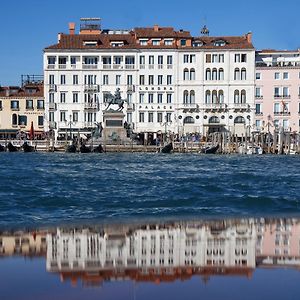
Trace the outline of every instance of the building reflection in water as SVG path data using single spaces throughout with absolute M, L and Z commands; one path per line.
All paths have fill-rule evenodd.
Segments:
M 170 282 L 178 279 L 185 280 L 190 278 L 194 275 L 201 275 L 204 280 L 208 280 L 211 275 L 235 275 L 251 277 L 255 267 L 276 267 L 281 266 L 300 267 L 300 219 L 243 219 L 240 220 L 198 221 L 151 225 L 96 226 L 87 228 L 58 228 L 54 230 L 31 232 L 2 233 L 0 237 L 0 254 L 6 255 L 46 256 L 47 271 L 59 274 L 62 280 L 70 279 L 74 286 L 78 280 L 82 280 L 85 285 L 98 285 L 104 281 L 121 280 L 160 282 Z

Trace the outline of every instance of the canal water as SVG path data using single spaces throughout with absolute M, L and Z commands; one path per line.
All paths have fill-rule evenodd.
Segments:
M 169 155 L 148 153 L 120 154 L 0 153 L 0 279 L 0 289 L 1 299 L 166 299 L 198 299 L 200 294 L 203 299 L 298 299 L 300 271 L 300 158 L 296 156 L 261 156 L 178 154 Z

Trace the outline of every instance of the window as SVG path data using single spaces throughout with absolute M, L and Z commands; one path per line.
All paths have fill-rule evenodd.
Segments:
M 172 83 L 172 75 L 167 75 L 167 85 L 171 85 Z
M 144 114 L 145 113 L 141 112 L 139 114 L 139 122 L 142 123 L 144 122 Z
M 241 54 L 241 62 L 247 62 L 247 54 Z
M 211 63 L 211 54 L 206 54 L 206 63 Z
M 246 69 L 244 68 L 242 68 L 241 73 L 241 80 L 246 80 Z
M 280 111 L 280 103 L 274 103 L 274 113 L 276 114 L 277 112 L 277 115 Z
M 219 62 L 218 58 L 218 54 L 213 54 L 212 57 L 212 62 L 214 63 L 218 63 Z
M 26 100 L 26 109 L 33 109 L 33 100 Z
M 214 68 L 212 70 L 212 80 L 217 80 L 217 70 L 218 69 Z
M 196 57 L 193 53 L 191 56 L 190 54 L 190 63 L 195 63 L 196 61 Z
M 235 54 L 235 58 L 234 61 L 235 63 L 239 63 L 240 61 L 240 54 Z
M 246 103 L 246 91 L 245 90 L 241 90 L 241 103 Z
M 50 103 L 54 103 L 54 93 L 49 93 L 49 101 Z
M 206 70 L 206 80 L 211 80 L 211 71 L 208 67 Z
M 78 85 L 78 75 L 73 75 L 73 85 Z
M 155 56 L 151 55 L 149 57 L 149 65 L 154 65 L 154 57 Z
M 219 74 L 218 79 L 220 80 L 224 80 L 224 71 L 221 67 L 219 70 Z
M 188 80 L 189 76 L 189 72 L 188 69 L 184 69 L 183 76 L 183 80 Z
M 0 111 L 2 108 L 2 100 L 0 100 Z
M 206 104 L 210 104 L 211 102 L 211 93 L 208 89 L 205 94 L 205 102 Z
M 71 56 L 71 60 L 70 58 L 71 65 L 76 65 L 76 59 L 77 61 L 76 57 Z
M 172 95 L 173 94 L 169 93 L 167 95 L 167 102 L 168 104 L 172 103 Z
M 139 79 L 139 83 L 140 85 L 144 85 L 145 83 L 145 76 L 144 75 L 140 75 Z
M 11 103 L 11 109 L 19 109 L 19 101 L 17 100 L 12 100 Z
M 173 40 L 164 40 L 164 44 L 167 46 L 172 46 L 173 44 Z
M 148 42 L 148 40 L 146 39 L 140 39 L 139 41 L 141 46 L 147 46 Z
M 55 81 L 54 80 L 54 75 L 49 75 L 49 82 L 50 86 L 52 83 L 53 85 Z
M 133 76 L 131 75 L 127 75 L 127 85 L 132 85 L 133 83 Z
M 257 79 L 255 80 L 260 80 L 261 78 L 261 73 L 256 73 L 255 78 Z
M 157 103 L 162 103 L 163 101 L 163 94 L 159 93 L 157 95 Z
M 219 90 L 218 93 L 219 104 L 220 103 L 224 103 L 224 94 L 223 90 Z
M 240 80 L 240 72 L 239 68 L 235 68 L 234 73 L 234 80 Z
M 261 88 L 260 87 L 256 87 L 255 90 L 255 97 L 261 97 Z
M 172 122 L 171 117 L 172 114 L 170 113 L 166 113 L 166 121 L 168 122 Z
M 158 75 L 158 85 L 162 85 L 163 83 L 163 75 Z
M 61 103 L 65 103 L 66 101 L 66 93 L 65 92 L 61 92 L 60 95 L 60 101 Z
M 154 75 L 149 75 L 148 82 L 149 85 L 154 85 Z
M 289 95 L 289 88 L 287 87 L 283 87 L 283 97 L 288 97 Z
M 183 57 L 183 61 L 184 63 L 188 63 L 189 61 L 189 55 L 185 54 Z
M 65 65 L 67 61 L 67 58 L 65 57 L 59 57 L 58 61 L 59 65 Z
M 50 122 L 54 122 L 54 112 L 49 112 L 49 120 Z
M 42 127 L 44 124 L 44 117 L 42 116 L 38 116 L 38 126 Z
M 44 109 L 44 100 L 37 100 L 37 109 Z
M 139 95 L 139 103 L 142 103 L 140 104 L 144 103 L 144 95 L 146 94 L 142 93 Z
M 84 64 L 87 65 L 94 65 L 98 64 L 98 57 L 83 57 Z
M 160 55 L 158 57 L 158 64 L 162 69 L 163 61 L 163 57 L 164 56 Z
M 103 85 L 108 85 L 109 83 L 109 76 L 107 75 L 103 75 Z
M 149 123 L 153 123 L 154 122 L 153 117 L 153 112 L 149 112 L 148 115 L 148 121 Z
M 27 116 L 21 115 L 19 115 L 18 118 L 19 118 L 18 123 L 19 121 L 19 125 L 23 125 L 24 126 L 25 125 L 26 127 L 27 123 Z
M 255 123 L 255 125 L 257 129 L 261 127 L 261 120 L 256 120 Z
M 153 103 L 154 95 L 153 93 L 149 93 L 148 96 L 148 103 Z
M 190 72 L 190 80 L 195 80 L 195 69 L 191 69 Z
M 121 83 L 121 75 L 116 75 L 116 85 L 120 85 Z
M 236 90 L 234 92 L 234 103 L 237 104 L 240 102 L 239 97 L 239 92 L 240 91 Z
M 78 103 L 78 93 L 73 93 L 73 103 Z
M 60 78 L 60 84 L 62 85 L 66 84 L 66 79 L 65 75 L 61 75 Z
M 133 103 L 132 102 L 132 94 L 131 93 L 127 93 L 127 99 L 129 104 Z
M 195 91 L 191 90 L 193 91 L 190 91 L 190 102 L 191 104 L 195 104 Z
M 283 127 L 286 131 L 289 127 L 289 120 L 283 120 Z
M 289 79 L 289 73 L 288 72 L 284 72 L 283 75 L 283 79 Z
M 162 123 L 162 118 L 163 120 L 162 115 L 162 114 L 163 113 L 159 112 L 157 114 L 157 122 Z
M 61 111 L 60 114 L 60 120 L 61 122 L 65 122 L 66 120 L 66 112 L 65 111 Z
M 275 87 L 274 90 L 274 97 L 280 97 L 280 88 L 279 87 Z
M 14 126 L 18 125 L 18 121 L 17 114 L 13 114 L 12 117 L 12 125 Z
M 167 63 L 168 65 L 172 65 L 173 63 L 173 56 L 172 55 L 168 55 L 167 58 Z
M 183 103 L 186 104 L 188 103 L 189 94 L 187 90 L 186 89 L 183 93 Z
M 219 63 L 224 63 L 224 54 L 219 54 Z
M 139 60 L 140 64 L 141 65 L 145 65 L 145 56 L 140 56 Z
M 275 72 L 274 75 L 274 79 L 278 80 L 279 78 L 280 80 L 280 73 L 279 72 Z
M 78 112 L 73 112 L 72 115 L 73 122 L 78 122 Z
M 48 64 L 50 65 L 54 65 L 56 62 L 56 57 L 52 56 L 48 56 Z
M 160 44 L 160 40 L 156 39 L 153 39 L 152 41 L 152 45 L 157 46 L 161 45 Z
M 181 39 L 181 43 L 180 41 L 181 46 L 186 46 L 186 40 L 185 39 Z
M 226 42 L 225 44 L 225 41 L 221 40 L 218 40 L 214 42 L 214 45 L 218 47 L 225 46 Z

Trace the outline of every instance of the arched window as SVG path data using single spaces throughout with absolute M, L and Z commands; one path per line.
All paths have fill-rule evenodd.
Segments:
M 245 118 L 241 116 L 237 116 L 234 120 L 234 124 L 245 124 Z
M 209 118 L 209 122 L 210 124 L 213 123 L 220 123 L 220 119 L 216 116 L 213 116 Z
M 17 125 L 18 123 L 18 119 L 17 114 L 13 114 L 12 117 L 12 125 Z
M 189 73 L 188 69 L 184 69 L 183 78 L 183 80 L 188 80 L 189 78 Z
M 188 103 L 188 100 L 189 94 L 187 90 L 186 89 L 183 93 L 183 103 L 186 104 Z
M 218 95 L 219 103 L 224 103 L 224 94 L 223 90 L 219 90 Z
M 211 102 L 211 93 L 208 89 L 205 94 L 205 102 L 206 104 L 210 104 Z
M 218 102 L 217 92 L 218 91 L 214 90 L 212 92 L 212 102 L 213 104 L 217 104 Z
M 190 80 L 195 80 L 195 69 L 191 69 L 190 72 Z
M 239 68 L 235 68 L 234 73 L 234 80 L 240 80 L 240 72 Z
M 219 75 L 218 79 L 220 80 L 224 80 L 224 72 L 223 68 L 220 68 L 219 71 Z
M 190 102 L 191 104 L 195 104 L 195 92 L 196 91 L 192 90 L 190 92 Z
M 206 80 L 211 80 L 211 71 L 208 67 L 206 70 Z
M 217 80 L 217 69 L 215 68 L 213 68 L 212 73 L 212 80 Z
M 194 124 L 195 122 L 194 118 L 190 116 L 188 116 L 184 118 L 183 123 L 186 124 Z
M 241 70 L 241 80 L 246 80 L 246 70 L 247 69 L 243 68 Z
M 246 92 L 247 91 L 243 90 L 241 92 L 241 103 L 246 103 Z
M 237 90 L 235 90 L 234 93 L 234 103 L 237 103 L 235 104 L 240 103 L 239 91 Z

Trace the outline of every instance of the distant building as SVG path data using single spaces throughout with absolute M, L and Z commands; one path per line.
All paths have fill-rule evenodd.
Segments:
M 276 129 L 282 128 L 286 131 L 299 132 L 300 128 L 300 54 L 300 50 L 292 51 L 263 50 L 256 52 L 256 67 L 255 110 L 255 129 L 266 132 L 272 132 Z
M 69 23 L 69 34 L 59 34 L 57 44 L 44 48 L 45 108 L 45 131 L 54 130 L 56 138 L 66 138 L 66 132 L 89 134 L 97 122 L 103 122 L 103 112 L 109 101 L 108 94 L 120 88 L 122 98 L 129 100 L 124 111 L 127 122 L 136 133 L 142 133 L 148 141 L 168 132 L 179 134 L 198 132 L 204 135 L 218 131 L 231 130 L 234 134 L 243 135 L 254 123 L 255 50 L 251 40 L 251 33 L 241 36 L 210 37 L 206 28 L 204 36 L 196 37 L 191 36 L 190 32 L 156 25 L 150 28 L 136 28 L 132 30 L 102 30 L 98 19 L 82 19 L 79 35 L 75 33 L 75 23 Z
M 0 139 L 12 139 L 24 137 L 29 134 L 32 124 L 33 126 L 36 138 L 42 136 L 44 131 L 44 99 L 43 82 L 36 83 L 24 82 L 24 86 L 20 87 L 16 86 L 0 87 Z

